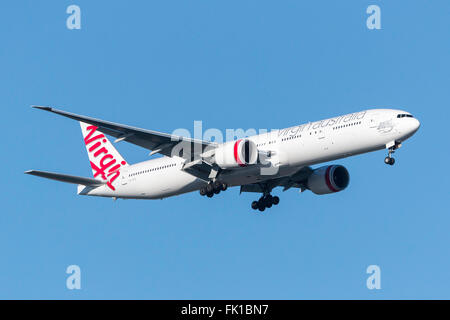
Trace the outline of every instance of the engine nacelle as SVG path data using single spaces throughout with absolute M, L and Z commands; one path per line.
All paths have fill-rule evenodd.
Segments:
M 225 169 L 229 168 L 242 167 L 249 165 L 256 164 L 258 157 L 258 151 L 256 145 L 253 141 L 246 139 L 239 139 L 241 140 L 226 142 L 220 147 L 215 150 L 215 161 L 219 167 Z
M 348 171 L 344 166 L 340 165 L 331 165 L 329 166 L 324 166 L 314 170 L 307 180 L 307 187 L 314 193 L 319 195 L 333 193 L 338 192 L 344 190 L 348 186 L 350 177 Z

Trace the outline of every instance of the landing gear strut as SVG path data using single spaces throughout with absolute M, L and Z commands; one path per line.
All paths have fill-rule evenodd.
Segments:
M 265 194 L 267 195 L 263 195 L 258 201 L 253 201 L 251 205 L 252 209 L 261 211 L 261 212 L 268 208 L 272 207 L 272 205 L 278 205 L 280 200 L 278 196 L 273 196 L 269 194 Z
M 388 155 L 384 160 L 385 164 L 392 165 L 390 166 L 394 165 L 395 161 L 395 160 L 392 156 L 392 155 L 398 147 L 397 148 L 397 145 L 390 147 L 388 150 Z
M 202 187 L 199 192 L 200 192 L 200 195 L 205 196 L 205 195 L 210 198 L 215 194 L 219 194 L 221 190 L 222 191 L 225 191 L 228 187 L 229 186 L 225 183 L 224 183 L 217 180 L 216 181 L 208 183 L 207 185 Z

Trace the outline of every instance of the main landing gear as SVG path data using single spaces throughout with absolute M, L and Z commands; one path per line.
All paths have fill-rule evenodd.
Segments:
M 269 194 L 265 194 L 267 195 L 263 195 L 258 201 L 253 201 L 251 205 L 252 209 L 261 211 L 261 212 L 268 208 L 272 207 L 272 205 L 278 205 L 280 200 L 278 196 L 273 196 Z
M 205 196 L 205 195 L 210 198 L 215 194 L 219 194 L 220 192 L 221 191 L 225 191 L 227 188 L 229 186 L 225 183 L 224 183 L 217 180 L 216 181 L 208 183 L 207 185 L 202 187 L 200 190 L 200 195 Z

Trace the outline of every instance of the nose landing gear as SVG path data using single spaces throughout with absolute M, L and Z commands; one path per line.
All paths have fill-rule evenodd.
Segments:
M 252 209 L 261 211 L 261 212 L 268 208 L 272 207 L 272 205 L 278 205 L 278 204 L 280 200 L 278 196 L 273 196 L 269 194 L 265 195 L 264 195 L 257 201 L 253 201 L 251 205 Z
M 392 156 L 392 155 L 395 151 L 397 149 L 401 146 L 400 144 L 396 144 L 393 146 L 388 148 L 388 155 L 384 160 L 385 164 L 392 165 L 390 166 L 394 165 L 395 161 L 395 160 Z

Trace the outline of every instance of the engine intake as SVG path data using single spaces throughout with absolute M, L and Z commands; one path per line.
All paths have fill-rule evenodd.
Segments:
M 328 166 L 324 166 L 314 170 L 312 174 L 308 177 L 307 186 L 313 193 L 320 195 L 338 192 L 344 190 L 348 186 L 350 178 L 349 174 L 347 170 L 344 166 L 340 165 L 332 165 Z
M 254 164 L 257 162 L 258 156 L 258 151 L 256 145 L 253 141 L 246 139 L 241 139 L 236 141 L 226 142 L 223 146 L 216 149 L 215 154 L 215 161 L 219 167 L 224 169 L 228 168 L 241 167 Z

